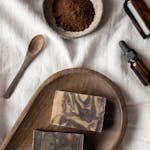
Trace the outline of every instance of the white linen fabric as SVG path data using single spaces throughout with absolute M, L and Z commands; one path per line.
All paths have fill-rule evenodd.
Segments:
M 150 68 L 150 40 L 143 40 L 123 10 L 123 0 L 104 0 L 104 12 L 102 20 L 97 30 L 87 36 L 72 40 L 67 40 L 63 39 L 48 26 L 44 18 L 42 7 L 43 0 L 0 0 L 0 142 L 1 144 L 6 135 L 11 129 L 20 114 L 29 101 L 32 96 L 43 81 L 52 74 L 63 69 L 74 67 L 81 67 L 95 70 L 104 74 L 116 83 L 121 89 L 127 105 L 128 115 L 128 120 L 129 120 L 126 134 L 119 150 L 149 150 L 150 148 L 150 86 L 144 87 L 130 68 L 122 56 L 118 43 L 121 40 L 126 40 L 141 56 L 144 60 L 145 64 Z M 38 57 L 29 67 L 22 78 L 13 94 L 9 100 L 3 99 L 2 96 L 18 71 L 24 59 L 30 39 L 37 34 L 44 34 L 47 40 L 44 50 Z

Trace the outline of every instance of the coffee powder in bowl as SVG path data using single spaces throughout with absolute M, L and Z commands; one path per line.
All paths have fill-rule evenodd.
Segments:
M 51 27 L 62 36 L 67 39 L 76 38 L 87 34 L 94 30 L 98 25 L 101 19 L 103 10 L 102 0 L 56 0 L 45 0 L 43 5 L 44 13 L 46 20 Z
M 55 0 L 53 4 L 53 14 L 55 18 L 56 22 L 57 25 L 62 27 L 64 30 L 69 31 L 73 31 L 77 32 L 82 31 L 87 28 L 88 28 L 92 21 L 93 21 L 95 13 L 93 6 L 93 5 L 90 0 Z

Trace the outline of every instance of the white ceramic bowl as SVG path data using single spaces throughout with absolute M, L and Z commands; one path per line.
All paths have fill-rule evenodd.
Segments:
M 63 27 L 58 27 L 56 24 L 55 18 L 54 18 L 52 10 L 52 4 L 54 0 L 45 0 L 43 5 L 44 13 L 47 23 L 48 21 L 49 26 L 53 28 L 53 30 L 54 30 L 64 38 L 69 39 L 77 38 L 85 35 L 88 34 L 94 30 L 99 24 L 101 20 L 103 12 L 103 4 L 102 0 L 90 0 L 92 3 L 95 11 L 95 15 L 93 20 L 89 27 L 82 31 L 77 32 L 67 31 L 62 28 Z

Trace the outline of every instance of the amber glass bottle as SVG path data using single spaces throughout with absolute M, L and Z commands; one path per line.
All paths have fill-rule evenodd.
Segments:
M 126 0 L 124 6 L 124 8 L 126 12 L 131 19 L 134 24 L 144 39 L 145 38 L 150 38 L 150 0 Z
M 147 86 L 150 85 L 150 72 L 149 70 L 145 65 L 142 60 L 135 51 L 136 50 L 131 49 L 126 43 L 125 41 L 120 41 L 119 44 L 121 48 L 123 51 L 124 55 L 126 59 L 130 65 L 131 68 L 143 84 L 143 85 Z

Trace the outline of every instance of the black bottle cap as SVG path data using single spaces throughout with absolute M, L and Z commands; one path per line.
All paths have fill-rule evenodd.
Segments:
M 136 54 L 135 50 L 131 49 L 126 43 L 125 41 L 121 41 L 120 40 L 119 45 L 121 48 L 123 52 L 123 53 L 125 56 L 128 62 L 132 61 L 133 60 L 137 57 L 137 52 Z
M 130 50 L 129 46 L 127 45 L 125 41 L 120 41 L 119 44 L 121 48 L 123 51 L 124 55 L 126 55 Z

